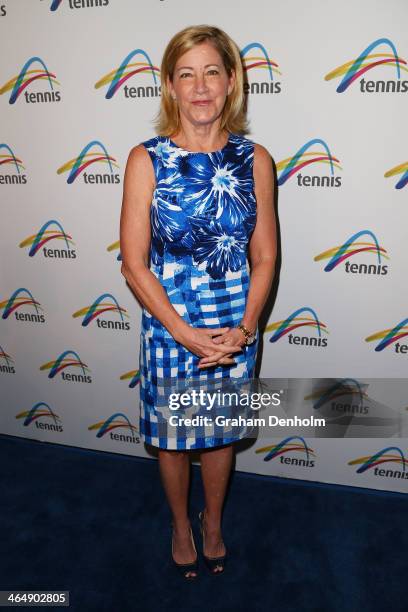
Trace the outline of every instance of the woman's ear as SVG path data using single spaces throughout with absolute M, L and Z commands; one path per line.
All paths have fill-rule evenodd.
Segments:
M 169 77 L 167 77 L 166 83 L 168 92 L 169 92 L 170 97 L 174 100 L 176 100 L 176 95 L 174 90 L 173 85 Z
M 229 83 L 227 93 L 227 95 L 230 95 L 234 89 L 236 80 L 236 74 L 234 70 L 232 70 L 229 79 Z

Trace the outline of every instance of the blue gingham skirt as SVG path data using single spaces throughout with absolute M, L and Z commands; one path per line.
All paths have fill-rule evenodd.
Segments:
M 249 435 L 248 427 L 225 426 L 202 424 L 193 427 L 169 426 L 166 400 L 168 393 L 181 387 L 202 388 L 224 388 L 224 384 L 235 380 L 240 382 L 253 378 L 254 374 L 258 340 L 233 355 L 235 364 L 230 366 L 222 365 L 198 370 L 199 358 L 175 340 L 162 324 L 143 308 L 140 339 L 140 413 L 139 428 L 141 438 L 150 445 L 164 449 L 187 450 L 216 447 L 236 441 Z M 192 326 L 212 328 L 237 326 L 242 319 L 245 309 L 249 286 L 248 266 L 235 272 L 229 272 L 221 279 L 214 279 L 196 268 L 191 268 L 184 274 L 159 271 L 152 266 L 152 271 L 164 287 L 171 303 L 181 317 Z

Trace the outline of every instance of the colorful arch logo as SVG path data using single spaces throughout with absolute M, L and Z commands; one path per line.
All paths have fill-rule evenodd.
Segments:
M 119 240 L 111 244 L 107 247 L 107 251 L 110 252 L 117 250 L 119 250 L 117 257 L 117 261 L 122 261 L 122 258 L 120 250 L 120 242 Z
M 112 415 L 107 419 L 105 421 L 101 421 L 89 426 L 87 430 L 98 430 L 95 437 L 100 438 L 107 433 L 115 429 L 120 428 L 124 428 L 129 430 L 132 435 L 139 432 L 136 426 L 131 423 L 126 415 L 118 412 Z
M 396 184 L 394 189 L 402 189 L 407 185 L 408 181 L 408 161 L 407 161 L 392 168 L 386 172 L 385 171 L 384 177 L 386 178 L 397 175 L 402 175 Z
M 269 57 L 267 52 L 264 46 L 256 41 L 245 46 L 240 52 L 243 63 L 244 70 L 248 73 L 248 72 L 256 69 L 260 69 L 267 72 L 271 81 L 273 81 L 273 73 L 281 74 L 277 63 Z M 253 50 L 261 55 L 246 55 Z
M 361 385 L 357 380 L 350 378 L 345 378 L 336 382 L 329 386 L 323 387 L 304 397 L 305 400 L 314 400 L 313 405 L 313 409 L 319 409 L 326 404 L 340 397 L 357 395 L 360 402 L 362 403 L 364 398 L 368 397 L 365 391 L 366 385 Z
M 104 145 L 100 141 L 94 140 L 89 143 L 85 146 L 77 157 L 65 163 L 57 170 L 57 174 L 61 174 L 65 172 L 70 171 L 66 182 L 69 184 L 73 183 L 77 176 L 83 172 L 88 167 L 93 164 L 98 162 L 108 164 L 111 174 L 115 173 L 112 166 L 119 167 L 115 159 L 109 155 Z M 94 149 L 91 152 L 90 149 Z
M 377 255 L 378 264 L 381 264 L 382 258 L 389 259 L 387 252 L 384 248 L 380 246 L 374 233 L 369 230 L 363 230 L 354 234 L 350 237 L 340 246 L 333 247 L 325 251 L 314 257 L 314 261 L 319 261 L 325 259 L 330 259 L 323 270 L 328 273 L 345 260 L 357 254 L 365 252 Z M 373 240 L 369 242 L 366 241 L 362 242 L 357 240 L 363 236 L 368 236 Z
M 44 224 L 37 233 L 26 238 L 19 244 L 20 249 L 30 245 L 29 255 L 30 257 L 34 256 L 43 245 L 51 240 L 64 240 L 67 247 L 69 250 L 70 245 L 74 244 L 70 235 L 66 234 L 59 222 L 55 220 L 49 220 Z M 51 225 L 56 225 L 59 230 L 50 230 L 46 229 Z
M 383 350 L 391 344 L 407 336 L 408 336 L 408 318 L 406 318 L 392 328 L 386 329 L 375 333 L 369 336 L 364 341 L 369 342 L 375 341 L 380 339 L 380 341 L 376 347 L 374 351 L 379 352 Z
M 292 436 L 284 439 L 276 445 L 270 445 L 256 449 L 255 453 L 258 454 L 266 452 L 266 454 L 263 460 L 268 461 L 272 460 L 281 455 L 289 453 L 299 453 L 306 456 L 307 460 L 316 456 L 314 451 L 312 448 L 308 447 L 303 437 L 296 436 Z M 292 442 L 296 440 L 299 442 Z
M 75 351 L 71 350 L 66 350 L 59 355 L 56 360 L 52 360 L 40 366 L 40 370 L 43 371 L 49 370 L 48 378 L 53 378 L 63 370 L 69 367 L 80 368 L 83 374 L 86 375 L 90 371 L 87 365 L 83 362 L 81 360 L 79 356 Z
M 130 388 L 135 388 L 140 382 L 140 370 L 133 370 L 126 373 L 125 373 L 120 376 L 120 380 L 130 380 L 129 387 Z
M 50 72 L 41 58 L 34 56 L 25 63 L 19 74 L 8 81 L 0 89 L 0 96 L 11 90 L 9 104 L 14 104 L 23 91 L 32 83 L 37 80 L 46 80 L 52 92 L 54 89 L 54 85 L 61 85 L 56 79 L 56 75 Z M 29 70 L 29 69 L 32 64 L 40 64 L 41 68 Z
M 56 11 L 59 7 L 62 1 L 63 0 L 52 0 L 50 8 L 51 11 Z
M 343 76 L 342 80 L 336 89 L 337 93 L 342 93 L 357 79 L 368 71 L 382 65 L 387 65 L 396 69 L 396 78 L 401 79 L 401 69 L 408 72 L 406 66 L 407 62 L 398 56 L 395 46 L 389 38 L 379 38 L 366 47 L 355 60 L 351 60 L 329 72 L 324 78 L 327 81 Z M 370 53 L 376 48 L 382 45 L 388 46 L 392 53 Z
M 264 332 L 274 332 L 269 341 L 272 342 L 276 342 L 289 333 L 299 328 L 306 327 L 311 328 L 317 331 L 320 338 L 323 332 L 328 334 L 327 326 L 318 319 L 317 315 L 313 309 L 309 307 L 302 307 L 292 313 L 290 316 L 283 320 L 267 325 Z M 303 313 L 308 313 L 312 316 L 299 316 Z
M 379 451 L 373 455 L 369 456 L 363 456 L 349 461 L 347 465 L 361 465 L 356 471 L 356 473 L 362 473 L 381 464 L 388 463 L 396 463 L 403 466 L 403 472 L 405 472 L 408 461 L 404 456 L 400 448 L 391 446 Z M 390 452 L 395 450 L 395 453 Z
M 14 167 L 18 174 L 21 174 L 21 170 L 26 170 L 22 163 L 22 160 L 16 157 L 11 148 L 7 144 L 3 143 L 0 146 L 0 151 L 4 150 L 9 153 L 0 153 L 0 166 L 8 167 L 10 165 Z
M 111 99 L 125 82 L 132 77 L 139 74 L 146 74 L 151 75 L 154 85 L 157 86 L 160 75 L 160 69 L 154 65 L 146 52 L 142 49 L 135 49 L 126 56 L 118 68 L 111 71 L 95 83 L 95 89 L 101 88 L 109 83 L 109 87 L 105 96 L 106 99 Z M 132 62 L 130 61 L 137 56 L 142 56 L 146 61 Z
M 60 417 L 54 413 L 48 404 L 44 402 L 37 402 L 29 411 L 25 411 L 21 412 L 16 415 L 16 419 L 24 419 L 23 425 L 26 426 L 30 425 L 33 422 L 41 418 L 47 417 L 53 420 L 55 425 L 60 425 L 61 421 Z
M 317 138 L 310 140 L 306 143 L 296 152 L 294 156 L 285 159 L 278 162 L 276 166 L 277 172 L 280 173 L 278 177 L 278 185 L 280 186 L 286 183 L 289 179 L 303 168 L 312 164 L 322 164 L 329 165 L 331 175 L 334 176 L 334 167 L 342 171 L 338 158 L 332 156 L 328 146 L 324 140 Z M 308 149 L 316 145 L 320 145 L 324 151 L 319 150 L 309 151 Z
M 82 326 L 86 326 L 96 318 L 101 316 L 104 312 L 115 312 L 119 314 L 122 321 L 124 321 L 124 316 L 129 317 L 125 308 L 121 307 L 114 296 L 109 293 L 102 294 L 89 306 L 84 307 L 77 311 L 72 316 L 75 318 L 83 316 Z M 108 301 L 110 299 L 113 301 Z
M 14 361 L 12 357 L 3 349 L 1 345 L 0 346 L 0 361 L 4 360 L 6 366 L 11 367 L 14 365 Z
M 36 301 L 29 290 L 24 288 L 19 288 L 14 291 L 10 298 L 0 302 L 0 309 L 3 308 L 2 318 L 6 319 L 17 309 L 27 305 L 35 308 L 37 314 L 41 314 L 38 312 L 43 309 L 38 301 Z

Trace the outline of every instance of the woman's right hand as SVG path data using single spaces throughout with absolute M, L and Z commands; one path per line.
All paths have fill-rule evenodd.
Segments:
M 174 335 L 175 340 L 182 344 L 188 350 L 201 358 L 206 357 L 212 357 L 212 363 L 234 364 L 231 354 L 242 350 L 242 346 L 229 344 L 227 345 L 213 343 L 212 338 L 226 333 L 229 329 L 228 327 L 222 328 L 194 328 L 190 326 L 185 326 L 179 333 Z

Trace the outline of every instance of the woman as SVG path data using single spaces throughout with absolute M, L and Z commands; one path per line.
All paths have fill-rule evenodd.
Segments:
M 273 199 L 273 176 L 271 158 L 266 149 L 241 136 L 246 130 L 243 88 L 243 71 L 238 48 L 226 33 L 215 27 L 197 26 L 187 28 L 175 35 L 166 47 L 161 66 L 161 104 L 157 125 L 158 136 L 133 148 L 129 155 L 125 173 L 120 235 L 123 274 L 143 306 L 140 352 L 141 394 L 140 434 L 146 442 L 158 447 L 159 469 L 172 514 L 172 559 L 187 579 L 197 577 L 197 554 L 187 510 L 187 495 L 190 469 L 189 450 L 201 449 L 201 469 L 205 495 L 205 509 L 199 514 L 204 558 L 211 572 L 217 575 L 224 570 L 226 551 L 221 532 L 221 514 L 233 457 L 233 443 L 242 436 L 218 436 L 197 430 L 187 436 L 183 428 L 171 436 L 158 409 L 158 389 L 163 381 L 247 379 L 253 378 L 258 337 L 257 323 L 271 287 L 276 258 L 276 235 Z

